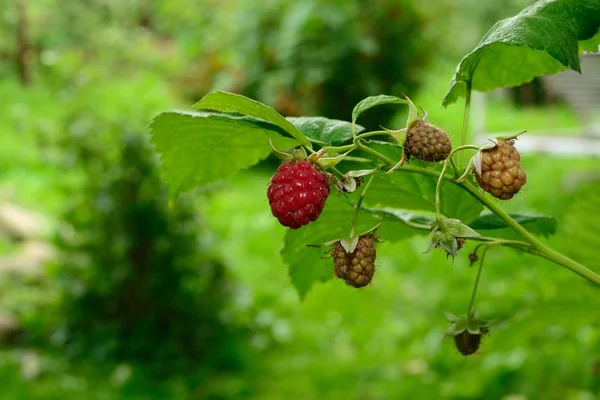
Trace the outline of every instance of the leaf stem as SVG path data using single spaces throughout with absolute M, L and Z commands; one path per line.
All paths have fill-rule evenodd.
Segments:
M 356 225 L 358 220 L 358 215 L 361 208 L 361 205 L 368 189 L 376 174 L 377 173 L 373 173 L 369 178 L 369 179 L 366 184 L 365 184 L 358 200 L 354 207 L 355 207 L 354 215 L 350 233 L 350 238 L 353 238 L 355 234 Z
M 441 183 L 444 177 L 448 164 L 448 160 L 447 158 L 444 162 L 443 166 L 437 181 L 435 192 L 435 202 L 436 220 L 439 224 L 441 220 L 440 206 L 441 204 L 441 198 L 440 194 L 441 190 Z
M 349 151 L 354 149 L 357 147 L 353 144 L 348 144 L 350 145 L 338 146 L 327 146 L 323 147 L 323 150 L 327 152 L 332 152 L 341 153 Z
M 467 131 L 470 113 L 471 94 L 472 90 L 472 79 L 468 79 L 466 82 L 466 88 L 465 103 L 462 128 L 460 146 L 464 146 L 466 143 Z M 462 166 L 462 154 L 459 154 L 458 159 L 458 164 Z
M 541 256 L 567 268 L 594 283 L 600 286 L 600 275 L 582 265 L 547 246 L 512 218 L 495 202 L 479 193 L 479 191 L 474 185 L 467 181 L 457 184 L 467 191 L 505 222 L 514 230 L 518 233 L 538 251 Z
M 378 158 L 387 164 L 393 167 L 396 163 L 392 160 L 386 156 L 371 148 L 367 146 L 366 146 L 360 142 L 357 142 L 357 144 L 358 148 Z
M 472 292 L 467 315 L 469 325 L 473 315 L 473 307 L 480 279 L 483 266 L 484 259 L 487 251 L 490 247 L 489 244 L 485 246 L 480 259 L 479 262 L 478 270 L 474 284 L 473 290 Z
M 364 133 L 357 135 L 356 139 L 364 139 L 369 137 L 378 136 L 391 136 L 389 132 L 383 130 L 381 131 L 373 131 Z
M 484 197 L 476 187 L 468 181 L 464 181 L 459 183 L 453 182 L 454 178 L 447 174 L 439 174 L 435 171 L 420 167 L 409 165 L 403 165 L 398 171 L 421 174 L 431 176 L 448 181 L 452 182 L 460 187 L 469 193 L 518 233 L 539 253 L 538 255 L 554 262 L 578 274 L 591 282 L 600 286 L 600 275 L 581 264 L 548 247 L 512 218 L 493 201 L 490 198 Z M 359 142 L 359 148 L 375 156 L 390 166 L 396 165 L 392 160 L 376 151 L 365 146 Z

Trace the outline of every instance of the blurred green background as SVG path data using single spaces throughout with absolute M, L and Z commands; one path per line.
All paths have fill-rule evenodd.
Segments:
M 463 358 L 444 334 L 447 324 L 442 312 L 466 313 L 475 270 L 468 267 L 468 247 L 452 266 L 441 253 L 424 254 L 426 237 L 379 245 L 376 277 L 370 287 L 357 291 L 336 280 L 317 285 L 301 303 L 279 255 L 285 231 L 270 214 L 265 190 L 277 163 L 271 159 L 225 182 L 184 195 L 169 209 L 156 155 L 149 144 L 148 122 L 159 110 L 188 107 L 211 90 L 231 90 L 263 101 L 287 116 L 318 115 L 348 120 L 354 104 L 368 95 L 406 93 L 429 112 L 429 119 L 457 138 L 462 118 L 462 105 L 441 108 L 441 100 L 458 61 L 498 19 L 514 15 L 531 1 L 423 0 L 326 1 L 240 0 L 0 0 L 0 185 L 0 399 L 512 399 L 600 399 L 600 290 L 547 261 L 497 248 L 488 254 L 477 303 L 483 318 L 502 320 L 473 357 Z M 502 205 L 505 210 L 549 214 L 560 220 L 557 234 L 546 240 L 555 248 L 598 270 L 599 248 L 600 158 L 580 155 L 561 156 L 531 152 L 522 157 L 530 180 L 520 196 Z M 586 122 L 559 96 L 549 95 L 538 81 L 491 97 L 476 113 L 484 114 L 489 131 L 581 130 Z M 365 114 L 364 125 L 402 127 L 405 109 L 385 108 Z

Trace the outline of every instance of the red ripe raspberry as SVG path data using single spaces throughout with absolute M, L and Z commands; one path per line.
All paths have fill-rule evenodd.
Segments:
M 282 164 L 272 178 L 267 193 L 272 213 L 279 221 L 283 225 L 292 229 L 297 229 L 317 219 L 324 208 L 326 200 L 330 192 L 328 175 L 316 168 L 308 160 Z

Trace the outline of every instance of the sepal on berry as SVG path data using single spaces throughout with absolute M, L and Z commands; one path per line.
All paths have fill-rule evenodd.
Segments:
M 498 199 L 507 200 L 511 198 L 520 191 L 527 181 L 527 176 L 520 164 L 520 155 L 514 144 L 514 139 L 519 135 L 515 135 L 508 138 L 497 138 L 490 141 L 480 148 L 479 152 L 473 157 L 473 166 L 477 183 L 482 189 Z
M 346 284 L 358 288 L 363 287 L 369 284 L 374 276 L 375 268 L 376 251 L 375 244 L 376 239 L 373 234 L 367 235 L 337 242 L 333 244 L 332 251 L 334 270 L 335 275 L 339 278 L 344 280 Z
M 454 259 L 465 243 L 465 238 L 481 236 L 476 231 L 462 223 L 459 219 L 445 219 L 437 222 L 431 227 L 432 235 L 429 246 L 425 253 L 429 252 L 435 248 L 441 248 L 450 258 L 451 256 L 454 262 Z
M 368 170 L 357 170 L 351 171 L 347 173 L 340 179 L 335 182 L 335 185 L 338 190 L 343 193 L 351 193 L 355 191 L 361 184 L 363 180 L 363 177 L 374 173 L 378 169 L 372 169 Z
M 455 345 L 459 352 L 465 356 L 473 354 L 479 349 L 482 336 L 489 333 L 489 326 L 492 321 L 485 321 L 480 318 L 476 310 L 473 310 L 470 316 L 466 315 L 457 316 L 447 312 L 443 312 L 451 324 L 445 332 L 446 335 L 454 338 Z
M 273 144 L 270 134 L 267 134 L 268 139 L 271 150 L 274 155 L 280 159 L 285 162 L 291 162 L 295 160 L 303 160 L 307 158 L 307 154 L 304 147 L 298 147 L 294 148 L 289 151 L 281 151 L 276 148 Z
M 319 152 L 311 154 L 308 158 L 308 160 L 317 165 L 323 170 L 326 170 L 333 167 L 343 160 L 351 151 L 341 154 L 337 154 L 331 155 L 325 152 L 322 148 Z

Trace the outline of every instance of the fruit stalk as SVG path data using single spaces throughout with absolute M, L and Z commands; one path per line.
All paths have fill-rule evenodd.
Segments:
M 466 87 L 465 104 L 461 137 L 460 146 L 465 146 L 466 142 L 467 131 L 470 113 L 470 109 L 472 86 L 472 82 L 470 78 L 466 82 Z M 462 154 L 458 154 L 458 165 L 462 167 Z
M 578 274 L 596 285 L 600 286 L 600 275 L 591 270 L 579 263 L 550 248 L 544 244 L 512 218 L 493 201 L 482 195 L 476 187 L 467 181 L 456 183 L 453 177 L 447 174 L 438 174 L 436 171 L 416 166 L 405 165 L 397 171 L 400 171 L 431 176 L 451 182 L 457 185 L 469 193 L 506 223 L 519 234 L 540 253 L 539 255 L 564 267 Z M 372 149 L 359 143 L 360 148 L 378 158 L 390 166 L 396 165 L 391 159 Z
M 600 276 L 596 273 L 579 263 L 550 248 L 544 244 L 512 218 L 494 202 L 490 199 L 481 195 L 476 187 L 467 181 L 457 184 L 472 195 L 485 206 L 510 226 L 514 230 L 518 233 L 538 251 L 540 255 L 562 266 L 567 268 L 594 283 L 600 286 Z
M 375 174 L 373 173 L 370 177 L 366 184 L 365 184 L 358 200 L 355 206 L 354 214 L 350 233 L 350 238 L 353 238 L 355 235 L 355 231 L 358 219 L 358 216 L 362 202 L 369 187 L 374 178 Z
M 471 321 L 473 314 L 473 310 L 474 302 L 476 295 L 483 267 L 484 259 L 487 251 L 490 247 L 490 245 L 485 245 L 479 260 L 478 270 L 473 289 L 468 309 L 467 316 L 469 322 Z

